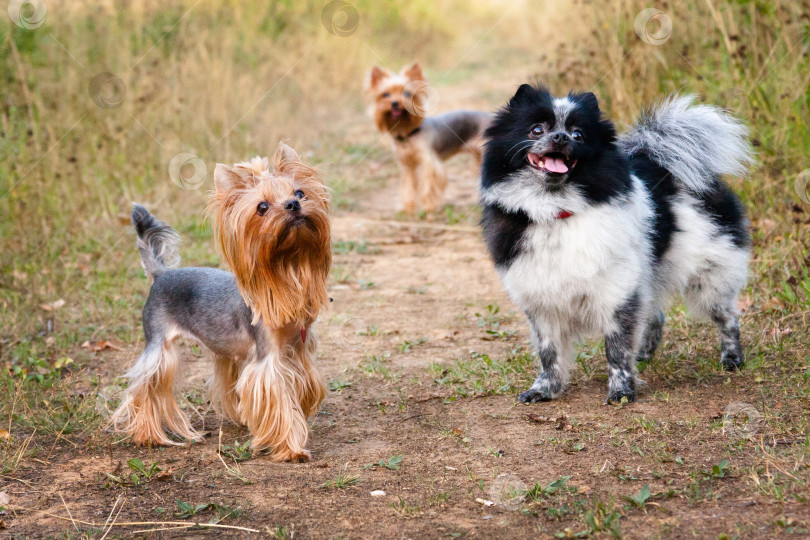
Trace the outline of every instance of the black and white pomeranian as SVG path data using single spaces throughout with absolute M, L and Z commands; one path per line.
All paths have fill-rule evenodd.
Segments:
M 691 313 L 712 319 L 721 336 L 721 362 L 725 369 L 737 369 L 744 362 L 735 302 L 746 280 L 750 248 L 748 224 L 741 202 L 720 177 L 724 174 L 743 175 L 753 160 L 745 126 L 717 107 L 694 103 L 694 96 L 673 96 L 645 112 L 630 131 L 618 137 L 613 124 L 602 115 L 594 93 L 574 93 L 556 99 L 543 87 L 523 84 L 486 131 L 481 190 L 482 224 L 488 249 L 509 295 L 527 316 L 543 370 L 531 387 L 518 397 L 523 402 L 548 401 L 564 391 L 573 357 L 572 342 L 585 337 L 604 336 L 609 372 L 608 403 L 636 399 L 636 361 L 649 359 L 661 341 L 666 303 L 673 296 L 681 293 Z

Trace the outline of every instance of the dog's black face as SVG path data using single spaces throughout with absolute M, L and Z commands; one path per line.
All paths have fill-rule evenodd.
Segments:
M 626 164 L 615 146 L 616 132 L 612 123 L 602 118 L 597 99 L 592 93 L 572 93 L 563 98 L 553 98 L 545 88 L 523 84 L 505 108 L 501 110 L 485 133 L 488 140 L 483 167 L 483 187 L 500 182 L 508 181 L 513 174 L 519 172 L 524 180 L 529 172 L 542 189 L 549 192 L 562 191 L 568 186 L 577 186 L 586 198 L 601 199 L 622 186 L 614 184 L 629 181 Z

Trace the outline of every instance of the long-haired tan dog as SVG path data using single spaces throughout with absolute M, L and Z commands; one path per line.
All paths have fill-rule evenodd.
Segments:
M 460 110 L 427 117 L 429 87 L 417 62 L 395 73 L 376 66 L 368 73 L 364 85 L 369 104 L 369 111 L 378 129 L 383 133 L 390 135 L 401 173 L 400 195 L 403 212 L 413 213 L 420 207 L 429 213 L 442 207 L 447 181 L 442 162 L 463 151 L 472 155 L 480 166 L 482 155 L 482 133 L 491 119 L 491 114 L 477 111 Z
M 317 339 L 311 327 L 321 309 L 329 302 L 325 285 L 331 265 L 331 250 L 328 189 L 315 171 L 302 163 L 293 149 L 280 142 L 271 166 L 264 157 L 230 167 L 218 164 L 215 171 L 216 191 L 210 204 L 222 257 L 233 273 L 209 268 L 169 269 L 167 262 L 176 258 L 177 233 L 165 223 L 154 218 L 143 206 L 135 205 L 132 215 L 144 269 L 154 280 L 143 314 L 146 348 L 127 375 L 131 382 L 112 420 L 116 428 L 130 435 L 136 444 L 179 444 L 164 431 L 192 441 L 201 439 L 175 400 L 172 389 L 180 361 L 172 346 L 176 338 L 186 336 L 197 339 L 212 351 L 216 361 L 210 387 L 213 401 L 224 416 L 249 428 L 254 450 L 271 448 L 273 460 L 301 461 L 309 458 L 307 417 L 314 414 L 327 392 L 322 378 L 315 366 Z

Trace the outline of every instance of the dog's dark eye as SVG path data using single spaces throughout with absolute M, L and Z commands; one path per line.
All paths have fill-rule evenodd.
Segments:
M 543 125 L 539 124 L 537 124 L 531 128 L 530 135 L 532 137 L 538 137 L 542 136 L 545 130 L 544 129 Z
M 403 96 L 407 98 L 411 98 L 412 97 L 412 93 L 408 91 L 403 91 Z
M 580 130 L 577 129 L 572 132 L 571 136 L 574 141 L 579 142 L 583 141 L 584 137 L 584 136 Z
M 386 98 L 390 97 L 390 93 L 388 92 L 384 92 L 381 96 L 382 98 Z
M 303 199 L 305 195 L 303 191 L 301 190 L 296 190 L 294 193 L 295 197 L 299 199 Z
M 257 206 L 257 214 L 260 216 L 264 216 L 269 209 L 270 208 L 270 204 L 265 201 L 261 201 Z

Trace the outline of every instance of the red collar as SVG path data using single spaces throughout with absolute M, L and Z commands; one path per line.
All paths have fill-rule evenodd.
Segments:
M 570 212 L 565 210 L 560 210 L 556 216 L 556 219 L 566 219 L 574 215 Z

